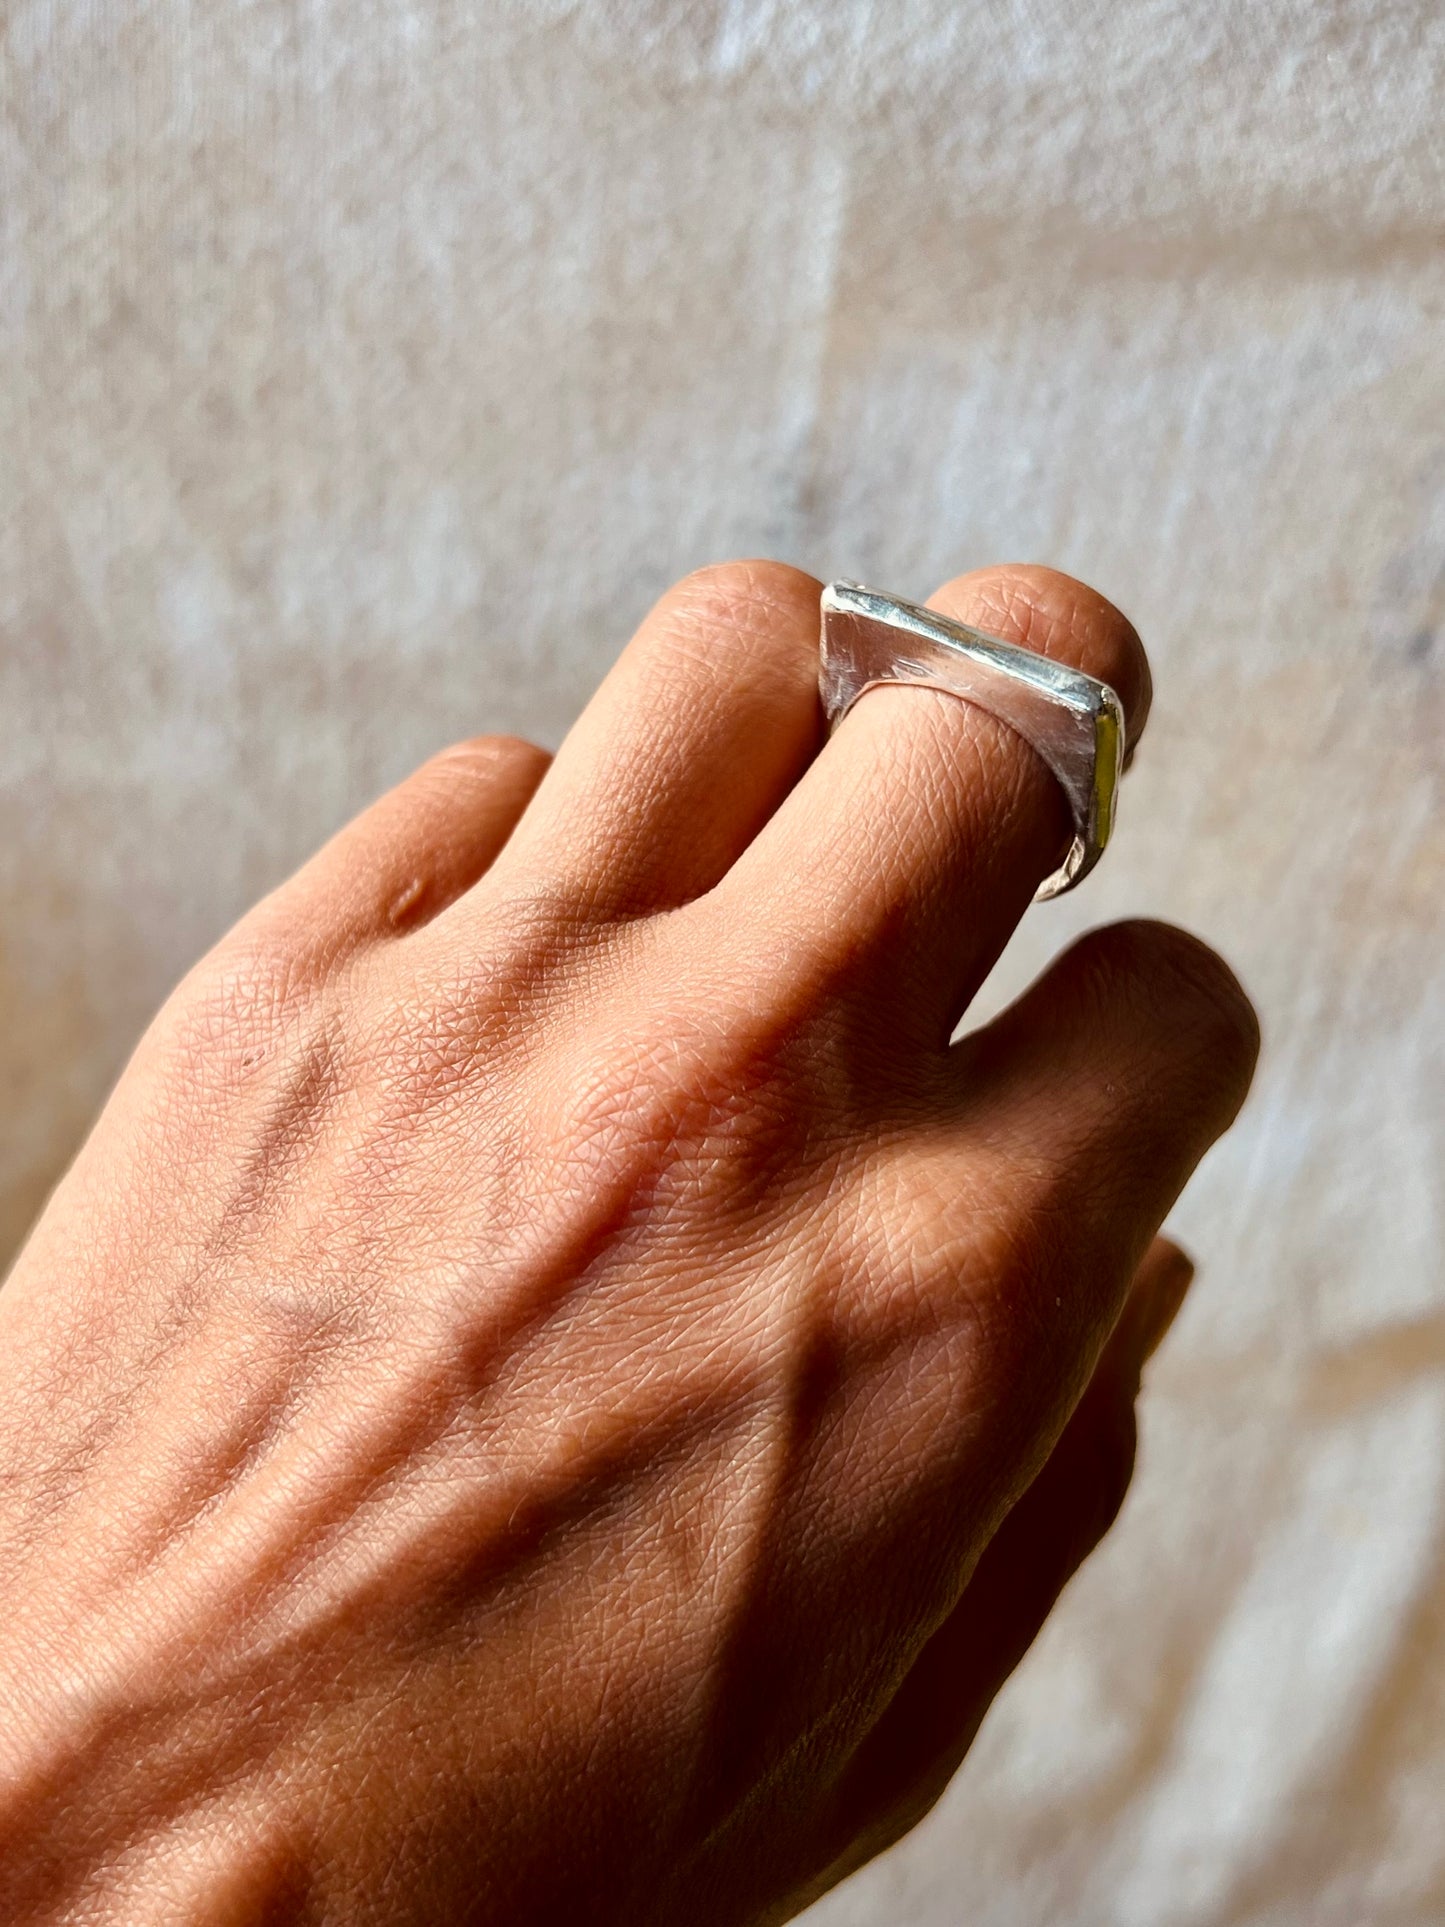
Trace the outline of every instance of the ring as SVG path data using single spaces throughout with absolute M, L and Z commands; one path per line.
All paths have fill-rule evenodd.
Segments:
M 944 617 L 922 606 L 840 580 L 825 587 L 821 596 L 820 692 L 831 732 L 864 692 L 887 682 L 938 689 L 979 705 L 1021 736 L 1045 762 L 1063 789 L 1073 817 L 1075 837 L 1063 865 L 1037 889 L 1036 901 L 1054 897 L 1075 886 L 1097 863 L 1113 830 L 1118 786 L 1125 750 L 1125 718 L 1118 694 L 1103 681 Z

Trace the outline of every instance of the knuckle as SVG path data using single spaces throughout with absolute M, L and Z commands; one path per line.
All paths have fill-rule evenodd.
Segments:
M 312 1005 L 325 976 L 284 925 L 266 917 L 245 921 L 198 965 L 173 996 L 162 1017 L 162 1031 L 169 1047 L 203 1082 L 250 1071 L 273 1058 L 295 1026 L 299 1014 Z
M 1182 1019 L 1200 1056 L 1216 1068 L 1221 1080 L 1242 1097 L 1250 1082 L 1260 1050 L 1261 1034 L 1257 1013 L 1234 972 L 1212 948 L 1188 932 L 1161 922 L 1136 920 L 1104 933 L 1115 953 L 1115 966 L 1150 985 L 1154 999 L 1167 1004 L 1177 1031 Z
M 732 561 L 708 565 L 686 576 L 663 599 L 663 609 L 669 617 L 716 630 L 774 639 L 782 629 L 792 630 L 804 616 L 809 623 L 816 620 L 821 585 L 816 579 L 790 565 L 761 559 Z
M 552 760 L 547 751 L 526 739 L 506 734 L 485 734 L 461 740 L 448 746 L 429 759 L 422 769 L 448 785 L 475 780 L 491 785 L 501 781 L 538 781 Z

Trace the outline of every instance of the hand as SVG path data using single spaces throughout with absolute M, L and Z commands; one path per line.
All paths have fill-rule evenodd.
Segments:
M 557 755 L 489 739 L 443 754 L 358 819 L 205 958 L 162 1010 L 0 1296 L 0 1916 L 10 1922 L 779 1922 L 908 1826 L 936 1796 L 1066 1578 L 1115 1513 L 1130 1472 L 1138 1371 L 1187 1284 L 1188 1262 L 1154 1235 L 1198 1158 L 1242 1103 L 1258 1045 L 1251 1008 L 1221 962 L 1176 930 L 1132 923 L 1086 937 L 999 1019 L 950 1048 L 957 1021 L 1070 832 L 1062 796 L 1035 754 L 990 715 L 935 691 L 873 690 L 824 748 L 815 685 L 818 583 L 782 566 L 740 563 L 687 579 L 655 609 Z M 1148 668 L 1128 622 L 1077 582 L 1031 567 L 962 577 L 935 606 L 1112 681 L 1138 734 L 1148 702 Z

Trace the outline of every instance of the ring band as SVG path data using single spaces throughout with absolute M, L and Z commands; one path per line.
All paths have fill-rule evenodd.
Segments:
M 1095 866 L 1112 832 L 1125 746 L 1125 721 L 1120 699 L 1108 683 L 941 616 L 917 604 L 878 593 L 853 582 L 829 583 L 821 595 L 820 692 L 831 732 L 865 691 L 886 682 L 939 689 L 977 704 L 1011 728 L 1039 754 L 1063 788 L 1073 817 L 1075 837 L 1063 865 L 1038 888 L 1036 900 L 1054 897 L 1073 887 Z

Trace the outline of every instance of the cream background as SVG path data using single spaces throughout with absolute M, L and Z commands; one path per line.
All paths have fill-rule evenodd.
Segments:
M 1261 1003 L 1268 1047 L 1255 1100 L 1178 1213 L 1203 1276 L 1150 1386 L 1141 1474 L 1120 1529 L 1071 1590 L 943 1806 L 909 1843 L 821 1906 L 820 1924 L 1413 1927 L 1445 1917 L 1445 1283 L 1439 1258 L 1445 1145 L 1442 756 L 1445 733 L 1445 14 L 1433 0 L 616 1 L 8 0 L 0 20 L 0 1251 L 12 1250 L 151 1009 L 194 954 L 361 801 L 450 737 L 498 726 L 556 739 L 657 589 L 701 560 L 760 550 L 913 593 L 984 559 L 1042 557 L 1090 578 L 1134 613 L 1154 652 L 1160 700 L 1109 861 L 1081 894 L 1032 915 L 1004 971 L 1014 983 L 1079 925 L 1146 908 L 1185 921 L 1225 948 Z

